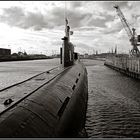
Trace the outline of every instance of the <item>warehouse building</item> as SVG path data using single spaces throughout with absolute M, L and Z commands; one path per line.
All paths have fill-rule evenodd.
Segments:
M 7 56 L 11 55 L 11 49 L 0 48 L 0 56 Z

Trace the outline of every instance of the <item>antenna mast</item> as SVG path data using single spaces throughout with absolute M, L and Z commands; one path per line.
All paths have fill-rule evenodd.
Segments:
M 64 15 L 64 19 L 68 18 L 67 17 L 67 5 L 65 0 L 65 8 Z

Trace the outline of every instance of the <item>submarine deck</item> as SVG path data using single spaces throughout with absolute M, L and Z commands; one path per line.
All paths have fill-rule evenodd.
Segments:
M 34 76 L 26 80 L 21 82 L 5 88 L 0 90 L 1 97 L 0 100 L 0 114 L 1 114 L 7 110 L 9 108 L 18 103 L 33 93 L 44 85 L 50 82 L 51 81 L 63 72 L 63 71 L 67 69 L 62 67 L 61 65 L 56 67 L 41 73 Z

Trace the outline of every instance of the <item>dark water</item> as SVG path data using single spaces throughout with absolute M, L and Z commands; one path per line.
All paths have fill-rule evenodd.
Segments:
M 104 61 L 90 60 L 83 60 L 83 61 L 86 66 L 88 73 L 89 95 L 87 114 L 86 127 L 87 132 L 89 137 L 94 137 L 98 138 L 109 137 L 113 138 L 125 137 L 129 138 L 140 137 L 140 81 L 127 77 L 103 65 Z

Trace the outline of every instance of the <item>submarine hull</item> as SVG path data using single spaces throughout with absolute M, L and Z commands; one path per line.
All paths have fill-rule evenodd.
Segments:
M 4 137 L 8 138 L 12 137 L 25 138 L 36 137 L 34 138 L 40 137 L 44 138 L 49 137 L 49 138 L 54 137 L 80 137 L 80 133 L 83 131 L 85 124 L 87 104 L 88 96 L 87 73 L 86 69 L 82 63 L 77 63 L 65 69 L 61 74 L 26 98 L 5 112 L 0 116 L 0 138 Z

